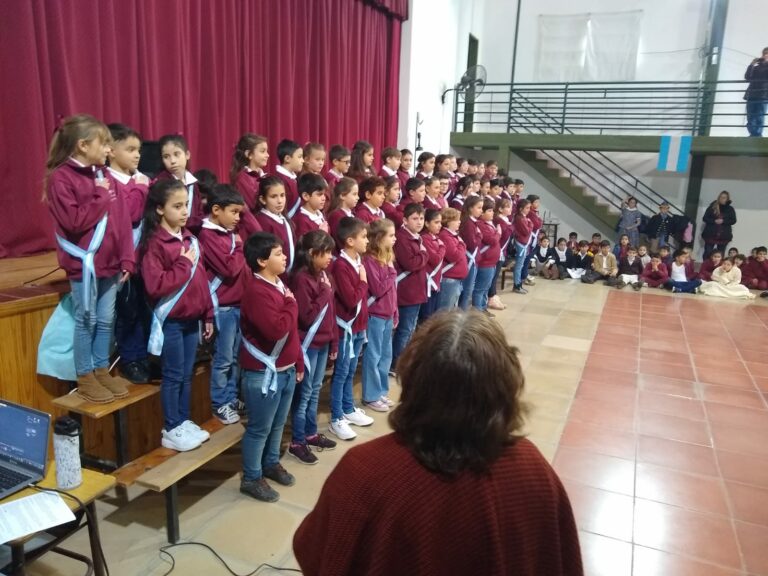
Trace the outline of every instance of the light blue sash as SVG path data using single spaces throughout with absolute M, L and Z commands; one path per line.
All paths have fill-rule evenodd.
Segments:
M 191 244 L 195 251 L 195 257 L 190 276 L 181 288 L 175 293 L 161 299 L 156 306 L 153 311 L 148 347 L 148 353 L 158 356 L 161 355 L 164 339 L 163 329 L 163 324 L 171 311 L 183 294 L 194 277 L 199 262 L 200 254 L 198 242 L 196 237 L 191 236 Z
M 467 249 L 466 253 L 468 260 L 469 269 L 470 268 L 476 265 L 476 257 L 478 253 L 478 249 L 476 248 L 471 254 Z
M 318 316 L 310 327 L 302 343 L 302 350 L 305 366 L 305 372 L 309 372 L 311 369 L 311 365 L 308 357 L 307 352 L 327 312 L 329 306 L 327 303 L 320 312 Z
M 135 250 L 138 247 L 141 237 L 143 230 L 143 220 L 141 220 L 137 226 L 132 228 L 132 232 L 133 246 Z
M 108 217 L 106 213 L 96 226 L 94 233 L 87 249 L 82 248 L 67 240 L 58 234 L 56 234 L 56 239 L 61 249 L 69 255 L 82 261 L 83 301 L 83 307 L 86 312 L 89 311 L 93 293 L 96 289 L 95 255 L 104 240 Z M 98 171 L 98 178 L 103 178 L 101 171 Z
M 194 195 L 194 183 L 187 185 L 188 195 L 187 210 L 188 208 L 188 217 L 192 217 L 192 210 Z
M 251 356 L 265 365 L 265 373 L 262 388 L 262 393 L 265 397 L 269 392 L 275 393 L 277 388 L 277 370 L 276 363 L 291 332 L 288 332 L 278 341 L 269 356 L 260 350 L 244 337 L 241 340 L 245 349 Z
M 300 206 L 301 202 L 301 198 L 300 195 L 295 204 L 288 212 L 288 216 L 289 218 L 293 218 Z
M 209 283 L 209 288 L 214 310 L 214 317 L 217 328 L 218 328 L 219 304 L 218 296 L 216 292 L 223 282 L 222 278 L 217 275 Z M 232 242 L 231 248 L 229 252 L 230 256 L 234 252 L 236 245 L 236 239 L 234 233 L 230 233 Z
M 427 279 L 427 294 L 428 298 L 432 296 L 432 291 L 439 291 L 439 286 L 434 279 L 441 269 L 443 264 L 443 260 L 441 260 L 434 270 L 428 274 Z
M 354 322 L 360 313 L 362 304 L 362 299 L 357 304 L 355 313 L 352 319 L 348 321 L 343 320 L 337 314 L 336 319 L 337 325 L 341 328 L 347 338 L 347 347 L 348 345 L 349 358 L 355 358 L 354 347 L 352 340 L 353 333 L 352 328 Z

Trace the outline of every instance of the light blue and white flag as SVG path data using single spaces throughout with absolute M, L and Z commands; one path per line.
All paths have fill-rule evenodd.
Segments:
M 688 135 L 679 136 L 663 135 L 661 138 L 659 156 L 656 170 L 663 171 L 686 172 L 688 169 L 690 153 L 692 141 L 692 136 Z

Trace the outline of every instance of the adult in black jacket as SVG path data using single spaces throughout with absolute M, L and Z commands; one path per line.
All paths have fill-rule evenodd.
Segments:
M 712 202 L 706 210 L 703 217 L 704 227 L 702 234 L 705 244 L 703 259 L 706 260 L 710 257 L 711 253 L 716 250 L 726 254 L 726 245 L 733 240 L 732 226 L 737 222 L 736 214 L 731 201 L 730 196 L 728 191 L 722 191 L 716 200 Z
M 747 128 L 750 136 L 754 137 L 758 137 L 762 136 L 766 107 L 768 104 L 768 47 L 763 49 L 761 58 L 754 59 L 745 72 L 745 80 L 749 81 L 749 85 L 744 95 L 744 100 L 746 100 Z

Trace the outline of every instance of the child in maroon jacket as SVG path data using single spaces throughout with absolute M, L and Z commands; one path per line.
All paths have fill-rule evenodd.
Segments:
M 258 194 L 259 180 L 265 175 L 264 170 L 269 160 L 268 145 L 266 137 L 250 133 L 246 133 L 240 137 L 233 154 L 232 165 L 230 171 L 230 181 L 241 195 L 245 202 L 248 210 L 252 211 L 258 209 Z
M 401 216 L 401 221 L 403 216 L 405 207 L 411 204 L 416 204 L 424 206 L 426 191 L 425 183 L 423 180 L 416 178 L 410 178 L 406 183 L 404 190 L 402 199 L 398 206 L 398 210 Z
M 239 368 L 237 358 L 240 347 L 240 307 L 242 295 L 242 277 L 246 269 L 241 237 L 235 232 L 245 205 L 243 197 L 231 185 L 216 185 L 209 196 L 208 207 L 211 213 L 203 222 L 199 237 L 213 305 L 217 332 L 211 365 L 210 392 L 213 415 L 224 424 L 234 424 L 240 420 L 237 409 L 238 399 Z
M 617 289 L 624 288 L 627 284 L 631 284 L 634 290 L 639 291 L 642 287 L 642 282 L 640 279 L 644 269 L 636 248 L 633 246 L 628 246 L 627 253 L 619 262 L 618 273 L 618 278 Z
M 363 179 L 359 186 L 359 201 L 354 211 L 354 216 L 368 224 L 374 221 L 386 217 L 381 207 L 384 204 L 386 183 L 382 178 L 376 177 Z
M 720 266 L 723 256 L 721 252 L 716 250 L 710 253 L 710 257 L 702 263 L 699 272 L 699 276 L 702 281 L 712 281 L 712 274 L 716 268 Z
M 459 297 L 458 306 L 464 310 L 469 308 L 474 288 L 477 271 L 476 261 L 480 247 L 482 235 L 478 225 L 478 220 L 483 210 L 483 199 L 478 196 L 468 196 L 464 202 L 462 214 L 462 220 L 459 229 L 459 233 L 465 244 L 468 261 L 468 273 L 464 280 L 461 293 Z
M 443 206 L 440 201 L 441 197 L 441 184 L 438 176 L 428 177 L 424 179 L 425 194 L 422 202 L 426 211 L 426 209 L 442 210 Z
M 344 246 L 340 240 L 338 234 L 338 230 L 340 222 L 343 218 L 352 217 L 359 198 L 359 186 L 353 178 L 343 177 L 335 186 L 333 190 L 333 199 L 328 214 L 329 232 L 336 242 L 338 250 L 342 250 Z
M 288 452 L 303 464 L 314 464 L 318 460 L 309 447 L 313 446 L 321 450 L 334 448 L 337 444 L 317 431 L 317 412 L 319 395 L 322 385 L 328 359 L 336 360 L 338 348 L 338 334 L 334 304 L 334 292 L 330 276 L 327 271 L 332 259 L 335 243 L 327 233 L 321 230 L 312 230 L 300 238 L 297 256 L 297 268 L 290 281 L 298 306 L 298 325 L 302 349 L 305 359 L 305 376 L 296 393 L 291 412 L 292 426 L 292 439 Z
M 162 136 L 158 143 L 161 154 L 161 159 L 165 169 L 156 176 L 154 182 L 165 179 L 175 179 L 181 181 L 188 190 L 188 219 L 185 227 L 195 234 L 199 232 L 204 215 L 202 194 L 195 178 L 188 168 L 190 156 L 191 156 L 188 144 L 185 138 L 178 134 L 170 134 Z
M 460 214 L 458 210 L 448 207 L 441 212 L 441 229 L 439 235 L 445 246 L 445 263 L 442 270 L 442 274 L 440 294 L 438 305 L 439 310 L 456 308 L 462 288 L 462 284 L 468 273 L 467 252 L 465 243 L 459 234 Z
M 385 180 L 385 200 L 381 207 L 382 210 L 386 218 L 390 219 L 395 224 L 401 220 L 401 217 L 398 209 L 398 205 L 401 199 L 400 179 L 396 176 L 392 176 Z
M 397 287 L 399 322 L 393 338 L 393 365 L 396 365 L 397 359 L 409 341 L 416 327 L 420 308 L 427 300 L 427 277 L 428 253 L 420 234 L 424 226 L 424 209 L 419 203 L 406 205 L 402 226 L 396 232 L 396 242 L 394 248 L 398 273 L 398 282 Z
M 92 402 L 105 403 L 127 395 L 126 380 L 109 376 L 109 360 L 112 330 L 115 322 L 115 300 L 118 284 L 126 281 L 135 269 L 130 217 L 123 198 L 118 194 L 115 181 L 111 179 L 104 165 L 111 136 L 106 126 L 91 116 L 79 115 L 67 118 L 54 135 L 47 163 L 46 198 L 56 226 L 58 264 L 66 271 L 71 288 L 74 307 L 75 327 L 73 343 L 78 395 Z
M 283 183 L 285 190 L 285 196 L 284 215 L 289 218 L 293 218 L 296 213 L 299 209 L 301 203 L 301 199 L 298 192 L 297 181 L 297 176 L 303 167 L 303 150 L 297 142 L 285 139 L 279 142 L 277 148 L 277 154 L 280 164 L 277 165 L 275 174 Z
M 334 368 L 331 384 L 331 419 L 328 430 L 342 440 L 350 440 L 356 437 L 356 433 L 351 430 L 349 425 L 366 426 L 373 424 L 373 419 L 365 414 L 364 410 L 355 407 L 352 389 L 354 376 L 365 339 L 368 320 L 368 286 L 366 270 L 362 262 L 362 255 L 367 251 L 367 226 L 359 218 L 341 218 L 338 227 L 338 239 L 343 246 L 332 268 L 336 289 L 335 294 L 336 322 L 339 328 L 339 352 Z
M 203 337 L 207 340 L 213 336 L 214 311 L 204 264 L 204 256 L 197 240 L 184 226 L 187 220 L 188 190 L 179 180 L 160 180 L 149 189 L 141 248 L 141 269 L 147 296 L 154 307 L 148 352 L 161 356 L 162 373 L 161 398 L 164 419 L 161 446 L 179 451 L 192 450 L 209 438 L 209 434 L 190 420 L 190 397 L 192 376 L 200 331 L 199 322 L 204 321 Z
M 146 304 L 143 285 L 139 275 L 133 274 L 126 282 L 124 289 L 119 290 L 116 299 L 115 341 L 120 361 L 119 366 L 121 374 L 133 383 L 141 383 L 149 381 L 149 366 L 147 352 L 147 343 L 150 312 Z M 137 132 L 122 124 L 109 124 L 109 128 L 113 142 L 108 154 L 110 163 L 109 172 L 115 182 L 118 196 L 122 198 L 132 226 L 132 235 L 134 251 L 138 246 L 142 229 L 142 221 L 149 183 L 148 177 L 137 170 L 140 158 L 141 139 Z
M 285 422 L 289 412 L 296 383 L 303 381 L 304 363 L 297 327 L 298 309 L 296 299 L 279 278 L 286 272 L 286 259 L 279 239 L 273 234 L 259 232 L 249 238 L 244 246 L 245 259 L 252 273 L 245 276 L 241 312 L 242 347 L 240 357 L 243 370 L 242 389 L 248 415 L 248 420 L 242 442 L 243 474 L 240 487 L 240 492 L 266 502 L 276 502 L 280 495 L 266 482 L 268 478 L 284 486 L 292 486 L 296 479 L 283 468 L 279 461 L 281 439 Z
M 387 147 L 383 149 L 381 156 L 382 166 L 378 175 L 381 178 L 385 180 L 390 177 L 396 176 L 401 164 L 402 152 L 394 147 Z
M 387 412 L 394 403 L 388 396 L 389 390 L 389 373 L 392 362 L 392 333 L 398 322 L 396 271 L 394 264 L 395 227 L 393 222 L 387 219 L 374 221 L 369 228 L 369 242 L 367 252 L 363 260 L 369 282 L 369 296 L 368 300 L 369 312 L 367 335 L 367 344 L 363 360 L 362 389 L 363 401 L 366 406 L 378 412 Z
M 295 255 L 295 234 L 291 220 L 284 215 L 286 202 L 286 189 L 282 179 L 276 176 L 267 176 L 261 180 L 259 190 L 259 201 L 261 208 L 256 215 L 256 220 L 263 231 L 268 232 L 278 237 L 281 242 L 288 262 L 285 279 L 293 266 Z
M 397 171 L 397 176 L 400 181 L 400 189 L 404 191 L 406 183 L 411 176 L 411 172 L 413 163 L 413 153 L 408 149 L 401 149 L 401 159 L 400 166 Z
M 295 236 L 298 240 L 305 234 L 313 230 L 321 230 L 328 233 L 329 227 L 324 215 L 324 210 L 328 185 L 324 178 L 318 174 L 310 173 L 304 173 L 298 179 L 298 192 L 301 198 L 302 206 L 293 218 Z
M 669 273 L 667 268 L 662 261 L 660 255 L 654 252 L 651 256 L 651 261 L 645 266 L 642 274 L 640 280 L 643 284 L 653 288 L 663 288 L 669 278 Z
M 349 149 L 342 145 L 336 144 L 331 147 L 329 151 L 329 156 L 331 167 L 325 175 L 325 177 L 329 185 L 328 192 L 332 194 L 334 187 L 341 179 L 345 177 L 349 169 L 351 160 L 351 153 Z M 327 197 L 326 208 L 326 212 L 330 209 L 332 196 Z
M 496 202 L 490 197 L 484 197 L 482 207 L 482 212 L 478 222 L 478 227 L 481 232 L 481 241 L 477 259 L 477 274 L 472 296 L 472 306 L 484 312 L 488 309 L 488 293 L 492 281 L 495 275 L 496 266 L 500 257 L 500 229 L 495 226 L 493 221 Z
M 742 283 L 750 289 L 764 290 L 768 289 L 768 249 L 764 246 L 760 246 L 755 249 L 755 256 L 749 259 L 741 268 L 743 277 Z
M 510 220 L 513 208 L 513 203 L 511 199 L 505 198 L 500 198 L 496 203 L 494 223 L 500 231 L 500 250 L 499 259 L 496 264 L 495 273 L 488 292 L 488 308 L 500 310 L 506 309 L 506 305 L 502 303 L 497 294 L 497 282 L 503 265 L 507 258 L 508 249 L 512 241 L 512 236 L 515 228 Z
M 419 318 L 420 323 L 426 320 L 437 311 L 439 303 L 442 274 L 446 248 L 439 236 L 442 225 L 442 216 L 440 211 L 428 208 L 425 212 L 425 223 L 421 234 L 422 242 L 427 250 L 428 257 L 427 266 L 427 301 L 420 307 Z

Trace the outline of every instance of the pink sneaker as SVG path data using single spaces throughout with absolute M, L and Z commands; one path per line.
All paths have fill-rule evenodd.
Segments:
M 383 401 L 380 399 L 373 402 L 368 402 L 364 404 L 368 407 L 375 411 L 380 412 L 389 412 L 389 406 Z

